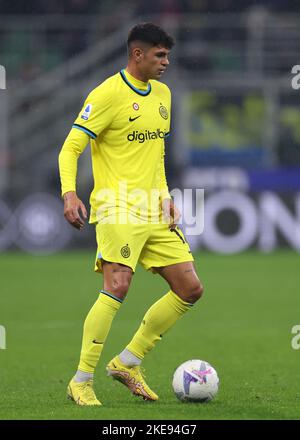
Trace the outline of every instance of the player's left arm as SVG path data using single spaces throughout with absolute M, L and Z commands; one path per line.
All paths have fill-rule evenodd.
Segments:
M 172 231 L 175 228 L 181 216 L 181 213 L 174 203 L 170 195 L 167 182 L 165 170 L 165 145 L 163 141 L 162 146 L 160 165 L 160 196 L 162 208 L 163 215 L 169 223 L 169 227 Z M 169 89 L 167 87 L 168 94 L 169 106 L 169 113 L 171 108 L 171 94 Z M 169 114 L 168 123 L 168 136 L 170 131 L 170 114 Z
M 167 198 L 162 200 L 162 208 L 163 214 L 166 219 L 169 223 L 169 226 L 170 230 L 174 230 L 176 227 L 181 216 L 181 212 L 180 211 L 174 203 L 172 199 Z
M 167 183 L 165 169 L 165 149 L 163 145 L 160 166 L 160 194 L 163 214 L 166 219 L 169 223 L 169 227 L 172 231 L 176 226 L 181 216 L 181 213 L 174 203 L 170 195 Z

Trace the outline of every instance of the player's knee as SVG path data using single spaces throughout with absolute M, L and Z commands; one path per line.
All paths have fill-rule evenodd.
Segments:
M 188 302 L 193 303 L 194 303 L 200 299 L 202 297 L 204 289 L 202 283 L 198 280 L 192 284 L 189 288 L 187 294 Z
M 117 280 L 119 281 L 114 281 L 110 287 L 109 292 L 118 297 L 119 298 L 120 298 L 124 299 L 129 289 L 130 281 L 128 280 Z

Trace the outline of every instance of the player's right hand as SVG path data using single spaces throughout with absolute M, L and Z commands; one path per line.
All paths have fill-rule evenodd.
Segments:
M 87 217 L 87 212 L 85 206 L 81 200 L 77 196 L 76 191 L 71 191 L 63 194 L 64 204 L 64 215 L 66 219 L 71 225 L 77 229 L 81 230 L 83 228 L 85 221 Z

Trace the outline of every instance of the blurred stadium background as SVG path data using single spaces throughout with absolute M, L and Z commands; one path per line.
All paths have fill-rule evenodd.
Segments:
M 0 90 L 0 251 L 19 249 L 32 253 L 51 253 L 62 249 L 94 247 L 94 228 L 87 228 L 82 234 L 70 229 L 63 219 L 57 164 L 59 150 L 87 93 L 106 77 L 124 67 L 126 62 L 126 37 L 129 28 L 138 21 L 153 21 L 162 25 L 175 36 L 177 44 L 171 56 L 171 66 L 164 79 L 173 90 L 173 109 L 172 134 L 167 146 L 167 171 L 170 188 L 205 188 L 205 227 L 203 235 L 189 237 L 193 250 L 202 248 L 221 253 L 237 253 L 254 247 L 266 253 L 282 246 L 300 251 L 300 124 L 299 91 L 292 88 L 292 68 L 299 61 L 300 39 L 300 6 L 296 1 L 272 0 L 258 1 L 208 0 L 112 1 L 81 0 L 9 2 L 2 0 L 0 4 L 0 64 L 6 68 L 6 90 Z M 88 148 L 80 161 L 78 177 L 78 192 L 87 204 L 92 180 Z

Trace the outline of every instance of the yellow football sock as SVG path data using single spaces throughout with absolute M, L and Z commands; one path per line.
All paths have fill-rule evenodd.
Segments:
M 78 370 L 89 373 L 93 373 L 96 366 L 99 360 L 103 347 L 111 326 L 114 317 L 121 305 L 122 300 L 103 290 L 102 290 L 99 297 L 89 312 L 84 323 L 82 346 Z
M 132 353 L 140 359 L 143 359 L 145 354 L 149 352 L 161 338 L 164 333 L 171 328 L 182 315 L 194 305 L 184 301 L 177 295 L 174 292 L 170 291 L 168 293 L 150 307 L 150 308 L 146 313 L 138 330 L 131 341 L 126 348 Z

